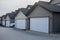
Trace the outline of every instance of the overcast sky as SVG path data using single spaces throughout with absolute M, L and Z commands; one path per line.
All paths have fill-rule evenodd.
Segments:
M 33 5 L 34 3 L 40 1 L 38 0 L 0 0 L 0 16 L 1 16 L 5 14 L 13 11 L 19 8 L 23 8 L 27 6 L 28 4 Z M 48 0 L 42 0 L 45 1 L 50 1 Z

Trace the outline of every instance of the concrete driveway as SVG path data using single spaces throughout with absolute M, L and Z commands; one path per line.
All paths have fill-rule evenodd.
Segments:
M 16 30 L 12 28 L 6 28 L 0 27 L 0 40 L 60 40 L 60 36 L 55 34 L 56 35 L 52 35 L 54 36 L 48 34 L 40 33 L 36 32 L 38 33 L 28 31 L 24 32 L 26 31 L 22 31 Z

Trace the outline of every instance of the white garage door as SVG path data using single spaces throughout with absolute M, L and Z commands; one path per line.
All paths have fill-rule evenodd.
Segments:
M 48 33 L 49 29 L 49 18 L 48 17 L 46 18 L 30 18 L 30 30 L 42 32 Z
M 10 27 L 10 21 L 6 21 L 6 27 Z
M 21 29 L 25 29 L 26 28 L 25 25 L 25 20 L 15 20 L 15 27 Z

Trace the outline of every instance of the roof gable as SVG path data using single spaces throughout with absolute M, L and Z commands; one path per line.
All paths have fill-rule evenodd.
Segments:
M 16 15 L 14 16 L 18 16 L 17 15 L 20 11 L 26 16 L 28 11 L 32 6 L 33 5 L 29 5 L 25 8 L 20 8 L 14 12 L 16 12 Z
M 28 10 L 26 17 L 27 16 L 28 16 L 38 5 L 37 1 L 31 8 L 32 9 Z
M 6 20 L 10 20 L 10 18 L 8 14 L 6 17 Z
M 15 19 L 25 19 L 26 17 L 21 10 L 16 16 Z
M 28 17 L 35 17 L 46 16 L 51 16 L 52 15 L 51 12 L 50 12 L 39 6 L 37 6 L 29 15 Z

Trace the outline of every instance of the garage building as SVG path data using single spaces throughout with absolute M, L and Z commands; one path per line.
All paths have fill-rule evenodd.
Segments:
M 33 31 L 41 32 L 46 33 L 59 33 L 60 31 L 60 6 L 58 5 L 49 4 L 48 2 L 38 1 L 40 2 L 35 3 L 32 7 L 28 12 L 27 15 L 29 19 L 30 19 L 28 25 L 29 23 L 29 29 Z
M 27 8 L 21 8 L 17 10 L 19 12 L 16 13 L 15 20 L 15 28 L 22 29 L 22 30 L 26 30 L 27 28 L 26 29 L 27 25 L 27 21 L 28 19 L 26 15 L 28 10 L 33 6 L 29 5 L 28 4 Z

